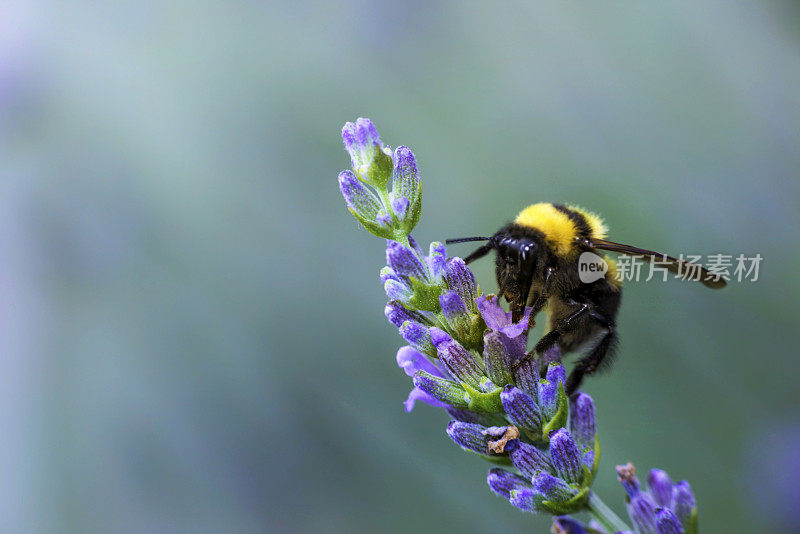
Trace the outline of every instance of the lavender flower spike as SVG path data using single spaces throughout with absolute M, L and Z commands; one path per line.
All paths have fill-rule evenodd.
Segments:
M 486 478 L 491 490 L 521 510 L 556 515 L 552 531 L 561 534 L 603 533 L 632 534 L 630 529 L 590 488 L 598 465 L 597 424 L 593 399 L 582 392 L 568 400 L 564 390 L 566 375 L 557 345 L 537 359 L 526 357 L 531 308 L 527 308 L 521 320 L 514 323 L 496 296 L 482 296 L 474 275 L 461 258 L 447 258 L 445 247 L 438 242 L 431 243 L 428 257 L 410 234 L 421 212 L 421 179 L 415 156 L 405 145 L 393 151 L 383 144 L 370 120 L 361 118 L 344 126 L 342 135 L 353 169 L 339 174 L 339 186 L 350 211 L 369 232 L 387 239 L 386 266 L 379 277 L 389 298 L 384 314 L 409 344 L 397 352 L 397 363 L 414 382 L 404 406 L 410 411 L 418 400 L 443 409 L 455 420 L 448 425 L 447 434 L 461 447 L 498 463 L 510 463 L 517 473 L 493 468 Z M 651 470 L 646 489 L 640 487 L 632 465 L 616 467 L 628 498 L 628 509 L 638 534 L 697 534 L 697 507 L 687 482 L 674 484 L 662 470 Z M 563 515 L 588 511 L 596 519 L 587 525 Z M 540 369 L 547 365 L 546 379 L 540 379 Z

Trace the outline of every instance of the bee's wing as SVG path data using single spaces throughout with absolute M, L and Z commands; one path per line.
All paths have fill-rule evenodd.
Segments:
M 590 239 L 586 244 L 592 248 L 630 255 L 647 256 L 665 262 L 667 270 L 674 273 L 687 273 L 687 269 L 699 269 L 699 276 L 695 279 L 707 287 L 715 289 L 725 287 L 726 283 L 724 279 L 712 274 L 700 265 L 691 262 L 687 262 L 664 254 L 628 245 L 613 242 L 602 239 Z

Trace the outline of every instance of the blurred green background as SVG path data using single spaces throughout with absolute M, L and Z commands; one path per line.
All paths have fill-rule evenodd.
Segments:
M 350 163 L 339 136 L 344 121 L 371 117 L 388 145 L 408 144 L 418 157 L 424 186 L 424 215 L 414 234 L 420 242 L 492 232 L 530 202 L 546 200 L 578 203 L 605 215 L 613 239 L 669 252 L 763 255 L 759 279 L 715 292 L 680 282 L 627 284 L 620 320 L 622 344 L 614 371 L 585 385 L 597 402 L 603 455 L 596 490 L 621 515 L 624 492 L 615 480 L 613 465 L 633 460 L 642 475 L 656 465 L 693 484 L 703 532 L 799 531 L 800 425 L 797 348 L 800 247 L 800 9 L 795 2 L 542 3 L 430 2 L 58 2 L 33 0 L 5 3 L 0 28 L 0 424 L 0 528 L 4 532 L 417 532 L 548 532 L 550 520 L 517 512 L 485 487 L 486 464 L 458 449 L 445 435 L 446 414 L 422 404 L 410 415 L 401 408 L 411 383 L 393 361 L 401 340 L 383 316 L 384 296 L 378 280 L 385 244 L 363 231 L 343 206 L 335 176 Z M 482 287 L 495 290 L 490 260 L 475 265 Z M 469 244 L 449 251 L 466 255 Z

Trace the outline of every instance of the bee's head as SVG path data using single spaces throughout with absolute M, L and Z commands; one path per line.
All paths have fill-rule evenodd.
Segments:
M 520 265 L 528 263 L 529 259 L 535 255 L 538 247 L 537 241 L 529 236 L 518 235 L 504 228 L 490 237 L 471 237 L 446 240 L 446 244 L 479 241 L 486 241 L 486 243 L 468 255 L 464 259 L 467 264 L 488 254 L 491 251 L 495 249 L 501 259 L 508 263 Z

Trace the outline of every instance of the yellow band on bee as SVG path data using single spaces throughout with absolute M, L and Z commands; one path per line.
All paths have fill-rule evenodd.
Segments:
M 521 211 L 514 222 L 520 225 L 538 230 L 543 234 L 545 239 L 554 249 L 557 254 L 565 256 L 571 252 L 574 240 L 577 235 L 577 230 L 575 225 L 568 215 L 557 209 L 550 203 L 538 203 L 529 206 Z

